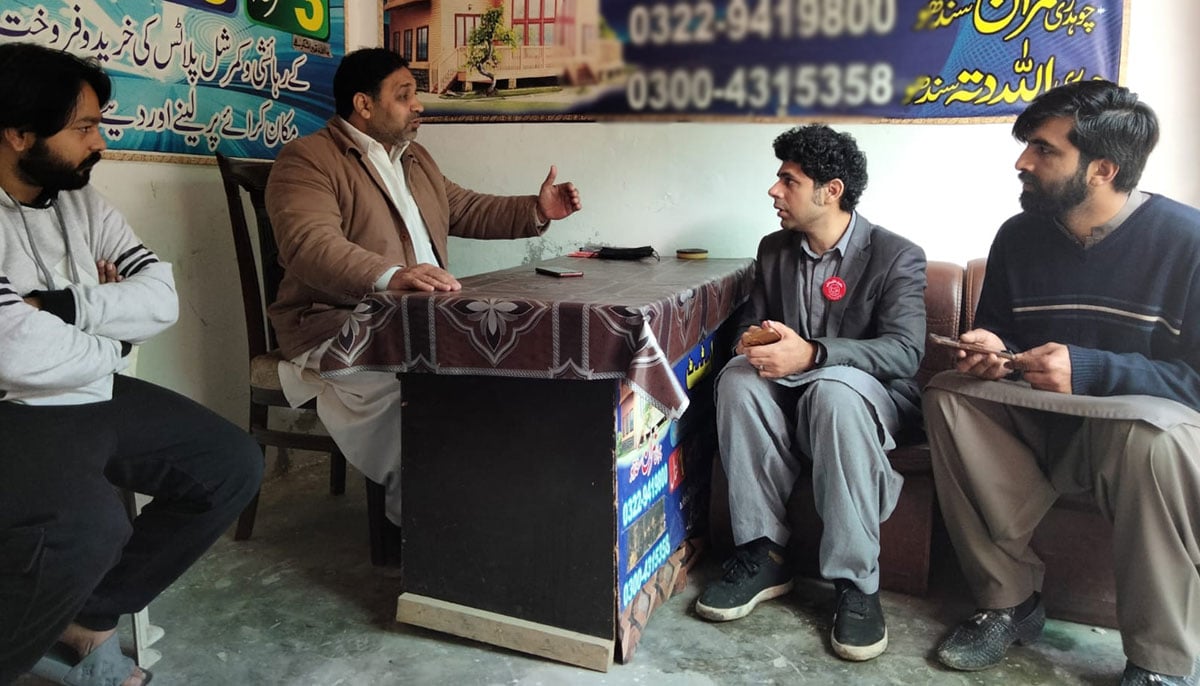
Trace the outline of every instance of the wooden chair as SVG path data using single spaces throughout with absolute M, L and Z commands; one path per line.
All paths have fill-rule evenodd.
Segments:
M 248 354 L 250 374 L 250 431 L 265 452 L 268 446 L 330 453 L 330 493 L 337 495 L 345 492 L 346 460 L 331 438 L 324 435 L 272 429 L 268 426 L 269 407 L 289 407 L 279 382 L 278 365 L 281 359 L 274 332 L 265 314 L 265 307 L 275 299 L 284 271 L 278 260 L 278 249 L 265 205 L 265 189 L 272 162 L 232 159 L 218 153 L 217 158 L 229 210 L 242 293 L 248 339 Z M 383 486 L 366 479 L 370 552 L 373 565 L 384 565 L 395 556 L 385 511 Z M 245 540 L 250 537 L 256 514 L 258 499 L 257 495 L 240 516 L 234 540 Z M 249 198 L 255 217 L 255 229 L 251 230 L 244 207 L 243 193 Z M 315 412 L 315 402 L 310 401 L 299 409 Z
M 284 272 L 277 260 L 278 250 L 265 208 L 265 187 L 272 163 L 265 161 L 235 160 L 216 154 L 230 214 L 247 330 L 250 379 L 250 419 L 249 430 L 261 447 L 265 456 L 267 446 L 330 453 L 330 492 L 335 495 L 344 493 L 346 466 L 345 459 L 331 438 L 324 435 L 274 429 L 268 426 L 269 407 L 290 408 L 284 396 L 278 374 L 278 364 L 281 360 L 273 330 L 266 317 L 265 308 L 275 297 Z M 249 540 L 254 524 L 258 502 L 257 494 L 239 517 L 234 540 Z M 249 197 L 256 218 L 255 229 L 251 230 L 243 205 L 243 192 Z M 310 402 L 301 409 L 315 412 L 315 402 Z

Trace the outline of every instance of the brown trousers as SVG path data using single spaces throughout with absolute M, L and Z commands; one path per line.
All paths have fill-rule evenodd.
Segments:
M 1126 658 L 1145 669 L 1176 675 L 1188 675 L 1200 650 L 1200 414 L 1171 401 L 1147 397 L 1087 398 L 1034 390 L 1023 384 L 981 381 L 951 372 L 937 376 L 925 390 L 924 405 L 937 492 L 945 521 L 967 581 L 981 608 L 1013 607 L 1042 587 L 1044 565 L 1029 547 L 1033 531 L 1060 494 L 1089 492 L 1102 512 L 1114 525 L 1114 564 L 1117 587 L 1117 612 Z

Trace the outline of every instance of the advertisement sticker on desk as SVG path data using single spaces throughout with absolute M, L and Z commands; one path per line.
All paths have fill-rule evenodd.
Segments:
M 620 585 L 620 605 L 622 609 L 632 602 L 642 587 L 651 577 L 668 559 L 677 546 L 673 545 L 670 536 L 663 536 L 641 563 L 627 575 L 623 575 Z
M 712 371 L 714 354 L 714 338 L 710 336 L 690 351 L 686 361 L 685 372 L 680 380 L 688 390 L 692 389 L 695 385 L 699 383 Z
M 645 514 L 637 518 L 627 531 L 627 546 L 629 553 L 622 569 L 625 572 L 632 572 L 638 561 L 642 559 L 656 541 L 666 532 L 665 499 L 660 497 Z
M 618 583 L 620 590 L 620 606 L 623 610 L 676 548 L 685 542 L 698 518 L 704 516 L 702 505 L 706 500 L 709 469 L 699 463 L 712 457 L 702 451 L 684 451 L 688 438 L 687 417 L 673 421 L 628 382 L 622 382 L 617 400 L 617 447 Z M 689 393 L 711 375 L 714 368 L 714 338 L 710 335 L 675 362 L 672 368 L 676 379 Z

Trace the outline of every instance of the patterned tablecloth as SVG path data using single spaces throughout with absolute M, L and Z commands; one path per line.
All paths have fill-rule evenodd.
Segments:
M 753 259 L 738 259 L 613 261 L 561 257 L 538 264 L 574 267 L 586 273 L 581 277 L 558 278 L 536 274 L 532 264 L 461 279 L 463 290 L 453 293 L 380 292 L 365 297 L 321 360 L 321 376 L 336 376 L 364 370 L 567 380 L 593 380 L 625 377 L 672 419 L 687 409 L 688 397 L 670 366 L 716 329 L 750 294 L 754 272 Z

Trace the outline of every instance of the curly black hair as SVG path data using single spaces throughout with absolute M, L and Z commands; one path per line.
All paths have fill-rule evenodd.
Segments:
M 778 136 L 774 142 L 775 155 L 783 162 L 792 162 L 800 166 L 803 172 L 818 185 L 823 185 L 835 179 L 841 179 L 844 185 L 844 191 L 840 199 L 840 208 L 845 211 L 853 211 L 867 185 L 868 178 L 866 157 L 850 134 L 837 132 L 825 125 L 809 125 L 791 129 Z
M 1058 86 L 1038 96 L 1018 117 L 1013 125 L 1012 134 L 1020 142 L 1025 143 L 1048 118 L 1071 117 L 1075 121 L 1067 139 L 1081 151 L 1080 166 L 1096 159 L 1106 159 L 1118 164 L 1119 170 L 1113 181 L 1113 188 L 1126 193 L 1136 187 L 1148 158 L 1159 139 L 1158 121 L 1152 109 L 1126 88 L 1105 80 L 1089 80 Z

